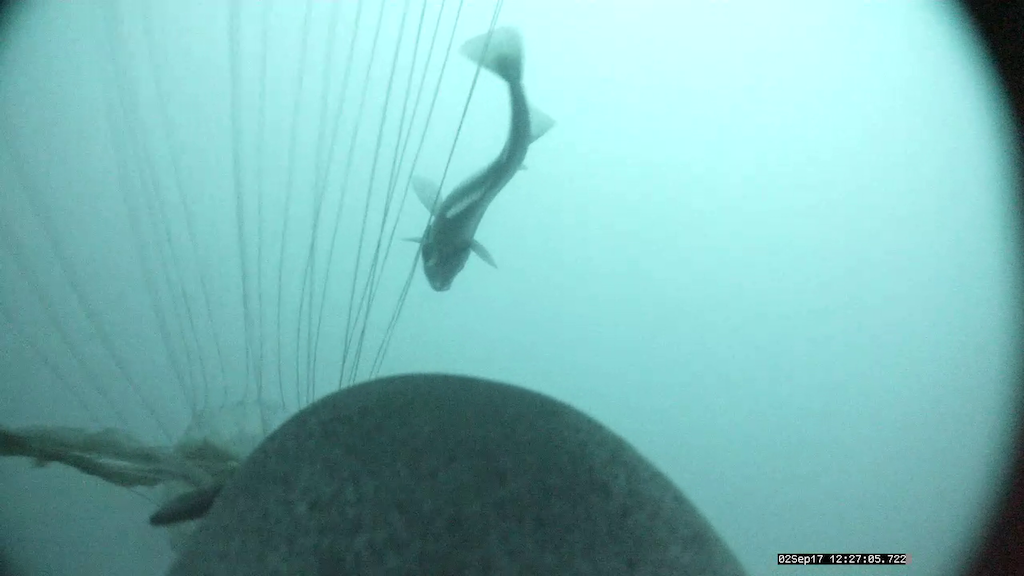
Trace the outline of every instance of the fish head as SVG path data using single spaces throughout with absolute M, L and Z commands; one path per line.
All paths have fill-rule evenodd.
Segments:
M 422 251 L 424 271 L 429 283 L 434 290 L 439 292 L 448 291 L 454 279 L 463 268 L 468 260 L 470 252 L 470 245 L 460 246 L 446 245 L 441 243 L 425 242 L 422 246 Z

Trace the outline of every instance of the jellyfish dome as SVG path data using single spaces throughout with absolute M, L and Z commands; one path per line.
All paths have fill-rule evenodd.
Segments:
M 742 576 L 746 571 L 706 518 L 671 481 L 622 438 L 583 413 L 546 395 L 495 381 L 443 374 L 411 374 L 377 379 L 331 394 L 296 414 L 266 439 L 229 480 L 171 571 L 170 575 L 247 576 L 278 574 L 516 574 L 609 575 L 702 574 L 708 576 Z

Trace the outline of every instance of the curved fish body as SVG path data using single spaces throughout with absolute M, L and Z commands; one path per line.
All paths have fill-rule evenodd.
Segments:
M 437 291 L 447 291 L 473 251 L 493 267 L 493 258 L 473 237 L 490 203 L 522 167 L 529 145 L 553 127 L 554 121 L 542 112 L 529 106 L 522 83 L 522 39 L 515 28 L 496 28 L 490 33 L 472 38 L 462 46 L 461 53 L 481 66 L 501 77 L 508 85 L 511 110 L 511 119 L 508 137 L 499 156 L 481 171 L 456 187 L 441 201 L 439 187 L 430 181 L 419 177 L 413 178 L 412 185 L 418 197 L 431 213 L 432 218 L 423 236 L 414 240 L 420 243 L 423 257 L 424 272 L 432 288 Z

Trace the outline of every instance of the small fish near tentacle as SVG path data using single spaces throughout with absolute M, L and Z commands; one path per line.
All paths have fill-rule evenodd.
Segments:
M 459 51 L 467 58 L 502 78 L 508 85 L 511 110 L 511 119 L 508 137 L 500 155 L 479 173 L 456 186 L 446 197 L 442 198 L 440 187 L 431 180 L 418 176 L 412 178 L 411 185 L 417 197 L 431 215 L 430 223 L 421 238 L 407 239 L 419 243 L 422 254 L 424 271 L 430 285 L 436 291 L 447 291 L 473 252 L 491 266 L 497 268 L 493 256 L 474 236 L 488 206 L 516 173 L 526 168 L 523 163 L 529 146 L 554 127 L 554 119 L 528 104 L 522 83 L 523 63 L 522 38 L 515 28 L 501 27 L 468 40 Z

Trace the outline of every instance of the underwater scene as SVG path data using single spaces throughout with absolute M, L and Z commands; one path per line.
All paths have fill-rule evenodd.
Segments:
M 833 1 L 301 0 L 35 0 L 10 9 L 0 41 L 0 457 L 0 574 L 107 576 L 168 573 L 210 511 L 267 437 L 299 412 L 373 379 L 452 387 L 496 380 L 568 404 L 623 440 L 695 509 L 682 524 L 705 536 L 665 555 L 722 559 L 717 568 L 671 569 L 580 569 L 579 573 L 692 574 L 958 574 L 970 560 L 1005 480 L 1017 415 L 1022 285 L 1011 117 L 998 81 L 963 14 L 950 3 Z M 782 566 L 782 555 L 857 553 L 859 566 Z M 492 444 L 488 456 L 509 462 L 512 483 L 536 473 L 530 451 L 510 454 Z M 445 400 L 453 426 L 506 426 Z M 546 451 L 527 417 L 503 432 Z M 563 510 L 565 497 L 531 494 L 541 508 Z M 442 567 L 422 565 L 373 573 L 444 573 Z M 515 573 L 497 560 L 464 573 Z M 460 441 L 436 441 L 457 467 Z M 872 555 L 902 557 L 899 566 L 878 566 Z M 602 564 L 593 558 L 562 558 L 576 567 Z

